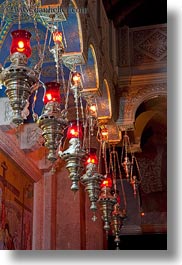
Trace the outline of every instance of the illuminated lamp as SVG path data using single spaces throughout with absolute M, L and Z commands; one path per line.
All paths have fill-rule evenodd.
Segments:
M 108 139 L 108 129 L 104 127 L 104 128 L 101 129 L 101 138 L 103 141 L 107 141 Z
M 90 148 L 89 156 L 86 161 L 85 163 L 86 165 L 90 164 L 94 164 L 97 165 L 98 163 L 98 159 L 96 153 L 96 149 L 94 148 Z
M 31 55 L 32 50 L 30 44 L 31 33 L 25 30 L 16 30 L 11 33 L 12 38 L 12 42 L 11 46 L 10 53 L 13 54 L 16 52 L 22 53 L 26 55 L 26 56 L 28 59 Z
M 90 208 L 93 212 L 94 213 L 92 219 L 94 221 L 96 221 L 97 217 L 96 217 L 95 213 L 97 209 L 97 203 L 101 189 L 101 187 L 100 185 L 102 181 L 104 178 L 104 176 L 97 172 L 97 169 L 98 159 L 96 155 L 97 148 L 90 148 L 89 153 L 89 154 L 86 159 L 85 165 L 86 167 L 86 171 L 84 175 L 80 178 L 81 182 L 84 184 L 85 188 L 85 190 L 88 194 L 91 204 Z
M 45 83 L 46 89 L 46 90 L 43 100 L 45 105 L 50 102 L 55 102 L 60 103 L 61 101 L 60 88 L 60 84 L 56 82 L 47 82 L 49 83 Z
M 104 228 L 106 231 L 106 233 L 107 235 L 110 229 L 110 223 L 112 218 L 113 206 L 117 203 L 116 198 L 112 195 L 111 191 L 112 183 L 113 185 L 112 180 L 110 174 L 107 174 L 101 183 L 100 188 L 101 186 L 101 193 L 98 201 L 100 205 L 100 209 L 102 213 L 102 218 L 104 221 Z
M 97 109 L 96 104 L 92 104 L 88 106 L 88 110 L 90 115 L 92 116 L 96 116 L 97 114 Z
M 82 124 L 81 126 L 80 122 L 78 126 L 77 121 L 72 121 L 71 123 L 70 121 L 70 126 L 68 127 L 67 134 L 67 139 L 69 140 L 73 138 L 77 138 L 81 139 L 83 138 L 83 134 L 82 129 L 83 131 Z
M 76 86 L 77 87 L 81 86 L 81 74 L 80 73 L 75 71 L 76 72 L 72 72 L 71 81 L 72 86 Z
M 112 180 L 111 177 L 107 175 L 107 177 L 103 180 L 101 184 L 101 188 L 111 188 L 113 183 L 112 184 Z
M 57 32 L 53 32 L 53 39 L 54 43 L 59 44 L 63 44 L 62 41 L 62 32 L 56 31 Z

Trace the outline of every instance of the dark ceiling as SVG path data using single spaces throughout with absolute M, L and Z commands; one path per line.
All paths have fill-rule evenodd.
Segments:
M 102 0 L 108 17 L 109 19 L 113 20 L 115 27 L 120 27 L 126 25 L 130 27 L 136 27 L 152 25 L 159 24 L 167 23 L 167 1 L 165 0 Z

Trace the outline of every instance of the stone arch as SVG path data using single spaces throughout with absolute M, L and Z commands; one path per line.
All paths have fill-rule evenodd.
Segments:
M 161 95 L 162 94 L 159 95 L 154 97 L 150 97 L 145 100 L 141 102 L 137 109 L 135 113 L 135 128 L 134 132 L 135 140 L 136 143 L 141 144 L 141 138 L 144 131 L 147 125 L 150 121 L 155 119 L 156 121 L 156 116 L 161 117 L 161 124 L 163 123 L 167 123 L 167 117 L 166 108 L 167 103 L 166 100 L 166 96 L 165 94 Z M 153 102 L 151 103 L 149 105 L 149 102 Z
M 162 91 L 164 90 L 158 91 L 156 88 L 156 91 L 152 91 L 152 92 L 146 90 L 146 96 L 145 94 L 141 97 L 139 97 L 137 101 L 135 103 L 133 107 L 132 116 L 133 121 L 135 121 L 135 115 L 138 108 L 143 102 L 150 100 L 157 97 L 163 96 L 167 96 L 167 91 Z
M 88 95 L 92 94 L 97 95 L 100 93 L 99 90 L 99 80 L 100 80 L 98 68 L 98 64 L 97 57 L 95 51 L 94 45 L 90 43 L 87 54 L 87 59 L 86 64 L 77 66 L 79 67 L 78 71 L 82 72 L 83 80 L 84 94 L 88 94 Z
M 159 96 L 167 96 L 167 93 L 166 84 L 153 84 L 143 87 L 136 87 L 132 88 L 126 97 L 120 97 L 119 116 L 117 122 L 121 129 L 122 130 L 130 130 L 130 129 L 134 130 L 135 120 L 135 115 L 138 108 L 142 103 L 143 102 Z
M 80 65 L 85 64 L 85 59 L 84 50 L 85 50 L 83 38 L 83 34 L 81 18 L 79 12 L 76 10 L 80 9 L 78 7 L 77 1 L 73 0 L 71 0 L 69 6 L 69 12 L 67 20 L 63 22 L 64 31 L 66 32 L 65 35 L 67 39 L 67 45 L 68 45 L 67 49 L 63 55 L 63 61 L 64 65 L 68 67 L 69 69 L 73 68 L 74 65 Z
M 80 17 L 79 12 L 75 12 L 76 14 L 78 26 L 78 30 L 80 42 L 80 51 L 83 52 L 83 41 L 82 28 L 81 21 Z M 75 9 L 78 9 L 78 4 L 77 6 L 76 0 L 71 0 L 70 2 L 72 3 Z

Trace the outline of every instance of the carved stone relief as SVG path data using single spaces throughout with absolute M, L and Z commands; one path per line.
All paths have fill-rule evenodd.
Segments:
M 129 28 L 127 27 L 123 27 L 119 29 L 119 36 L 120 40 L 119 47 L 119 56 L 118 65 L 121 66 L 125 66 L 130 65 L 129 50 Z
M 132 64 L 133 65 L 139 65 L 143 63 L 159 62 L 166 61 L 167 47 L 167 41 L 166 26 L 162 26 L 160 27 L 151 29 L 149 28 L 137 30 L 131 30 L 131 40 L 133 49 Z

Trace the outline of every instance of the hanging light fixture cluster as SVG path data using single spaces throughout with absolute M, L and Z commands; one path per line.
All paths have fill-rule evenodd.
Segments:
M 52 16 L 52 24 L 47 29 L 45 36 L 44 50 L 39 50 L 39 61 L 33 69 L 28 67 L 28 60 L 31 56 L 31 48 L 30 43 L 31 33 L 25 30 L 19 29 L 12 32 L 12 43 L 10 51 L 10 55 L 11 65 L 0 72 L 0 81 L 6 87 L 5 91 L 9 99 L 13 112 L 13 121 L 18 127 L 30 113 L 24 111 L 33 92 L 37 91 L 40 86 L 43 86 L 44 90 L 43 102 L 44 106 L 40 117 L 35 113 L 34 108 L 36 97 L 35 93 L 32 110 L 34 120 L 38 125 L 42 131 L 42 136 L 44 140 L 44 144 L 48 151 L 48 159 L 53 163 L 59 158 L 65 161 L 71 183 L 71 190 L 75 192 L 79 190 L 79 181 L 83 184 L 90 200 L 90 210 L 93 211 L 93 221 L 97 220 L 96 213 L 99 205 L 106 234 L 111 230 L 115 237 L 116 247 L 119 250 L 119 235 L 123 220 L 126 218 L 126 199 L 118 154 L 114 145 L 110 145 L 107 125 L 98 123 L 98 113 L 97 102 L 93 95 L 84 95 L 83 90 L 83 83 L 81 74 L 77 71 L 75 65 L 71 68 L 67 88 L 65 84 L 63 69 L 63 62 L 62 58 L 65 51 L 65 46 L 63 42 L 63 35 L 54 24 L 54 16 Z M 49 51 L 53 54 L 56 72 L 56 81 L 43 84 L 40 79 L 41 68 L 44 60 L 45 46 L 47 42 L 48 30 L 50 30 L 54 45 Z M 130 179 L 135 194 L 141 179 L 133 174 L 135 164 L 140 169 L 133 153 L 131 162 L 128 153 L 128 148 L 130 148 L 129 138 L 125 132 L 123 140 L 123 144 L 121 160 L 127 179 Z M 72 93 L 74 100 L 75 120 L 68 120 L 68 113 L 69 97 Z M 34 4 L 27 4 L 29 13 L 33 15 L 37 39 L 39 39 L 35 19 Z M 117 179 L 120 180 L 124 208 L 120 210 L 120 197 L 118 194 Z M 91 139 L 96 137 L 100 146 L 99 154 L 97 157 L 97 149 L 91 147 Z M 100 170 L 100 163 L 104 163 L 104 170 Z M 86 108 L 83 107 L 83 100 L 86 100 Z M 64 98 L 64 107 L 60 107 L 63 103 L 62 93 Z M 19 28 L 21 15 L 19 11 Z M 109 148 L 109 157 L 106 155 Z M 60 80 L 60 74 L 62 78 L 62 84 Z
M 126 131 L 125 132 L 123 138 L 122 144 L 121 163 L 125 173 L 127 181 L 130 182 L 131 185 L 133 189 L 134 196 L 136 196 L 137 192 L 138 189 L 142 179 L 139 166 L 137 159 L 135 155 L 132 151 L 130 140 L 128 135 Z

